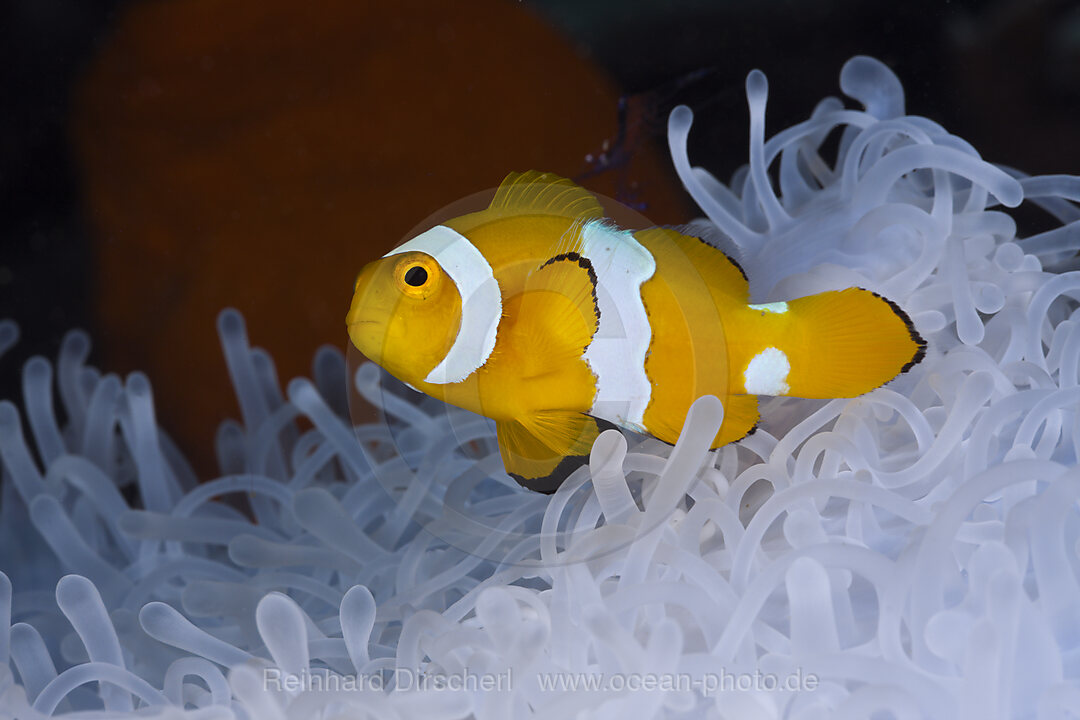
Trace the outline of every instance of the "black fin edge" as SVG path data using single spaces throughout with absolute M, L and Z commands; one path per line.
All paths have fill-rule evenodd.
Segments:
M 749 279 L 747 274 L 744 269 L 737 260 L 717 246 L 710 243 L 703 238 L 695 235 L 690 235 L 681 231 L 675 230 L 686 236 L 697 240 L 708 247 L 721 253 L 739 272 L 747 283 L 749 283 Z
M 858 288 L 869 293 L 885 302 L 899 319 L 901 319 L 907 330 L 912 341 L 916 343 L 917 349 L 914 355 L 901 369 L 897 374 L 897 376 L 905 373 L 925 358 L 927 346 L 927 342 L 918 332 L 915 328 L 909 316 L 893 301 L 875 292 L 862 288 Z
M 747 438 L 754 434 L 759 428 L 760 423 L 760 419 L 754 423 L 744 436 L 732 442 L 738 442 Z
M 549 476 L 535 478 L 527 478 L 512 472 L 507 471 L 511 478 L 524 488 L 531 491 L 549 495 L 554 493 L 569 476 L 580 467 L 588 463 L 589 455 L 580 455 L 576 456 L 564 456 Z
M 575 252 L 568 252 L 551 257 L 540 266 L 539 270 L 557 262 L 565 261 L 574 262 L 586 271 L 590 280 L 591 286 L 591 294 L 595 316 L 598 322 L 600 318 L 600 311 L 598 305 L 597 289 L 598 279 L 593 265 L 590 260 L 579 253 Z
M 589 455 L 564 456 L 549 476 L 537 478 L 527 478 L 511 472 L 506 471 L 517 483 L 526 489 L 544 494 L 553 494 L 569 475 L 583 465 L 588 463 L 590 459 Z M 608 421 L 588 415 L 597 425 L 598 435 L 609 429 L 621 430 L 618 426 Z

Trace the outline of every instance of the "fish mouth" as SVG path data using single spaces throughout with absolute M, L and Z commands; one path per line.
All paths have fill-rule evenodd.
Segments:
M 389 324 L 389 319 L 385 318 L 372 318 L 369 317 L 347 322 L 347 328 L 351 330 L 360 330 L 366 332 L 374 331 L 378 328 L 387 328 Z
M 346 323 L 348 327 L 352 327 L 370 325 L 388 324 L 390 319 L 388 316 L 381 316 L 377 314 L 353 312 L 346 317 Z

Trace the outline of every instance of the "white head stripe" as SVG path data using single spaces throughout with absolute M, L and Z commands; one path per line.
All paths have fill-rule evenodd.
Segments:
M 440 384 L 460 382 L 481 367 L 487 360 L 495 345 L 498 326 L 502 313 L 501 292 L 490 265 L 486 259 L 469 240 L 449 227 L 438 225 L 424 232 L 388 253 L 384 257 L 407 252 L 422 252 L 432 257 L 455 284 L 461 298 L 461 324 L 453 344 L 445 357 L 425 378 L 426 382 Z

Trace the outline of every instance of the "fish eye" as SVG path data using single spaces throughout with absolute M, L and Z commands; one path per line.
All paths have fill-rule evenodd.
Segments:
M 421 287 L 428 281 L 428 273 L 426 269 L 418 264 L 407 269 L 404 275 L 404 282 L 408 285 L 414 287 Z
M 397 263 L 394 269 L 394 277 L 398 290 L 408 297 L 422 300 L 437 292 L 440 285 L 440 278 L 438 266 L 434 259 L 420 253 L 410 253 L 409 256 L 401 258 Z

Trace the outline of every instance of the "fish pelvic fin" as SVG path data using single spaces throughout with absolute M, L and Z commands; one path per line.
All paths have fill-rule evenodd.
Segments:
M 499 448 L 507 473 L 520 484 L 528 489 L 544 493 L 553 493 L 572 472 L 587 462 L 592 445 L 599 433 L 611 425 L 604 423 L 602 428 L 596 419 L 577 412 L 549 410 L 537 412 L 516 420 L 500 421 L 496 423 Z

